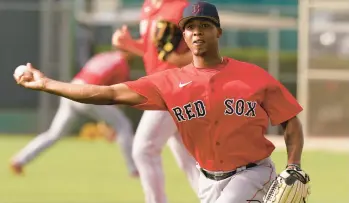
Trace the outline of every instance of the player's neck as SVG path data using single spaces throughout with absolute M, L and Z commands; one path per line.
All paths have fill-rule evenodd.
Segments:
M 223 61 L 223 60 L 222 56 L 218 53 L 214 54 L 215 55 L 210 54 L 203 56 L 194 56 L 193 59 L 193 63 L 194 67 L 199 68 L 215 68 L 215 66 L 222 63 Z

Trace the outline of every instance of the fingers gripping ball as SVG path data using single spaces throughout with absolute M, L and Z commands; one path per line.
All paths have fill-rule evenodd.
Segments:
M 43 90 L 45 87 L 45 85 L 49 78 L 45 78 L 44 74 L 39 71 L 32 66 L 31 63 L 27 63 L 26 66 L 22 65 L 16 68 L 13 75 L 16 82 L 23 87 L 35 90 Z
M 16 68 L 14 73 L 15 77 L 19 78 L 23 76 L 24 77 L 34 78 L 33 77 L 33 75 L 31 71 L 30 73 L 29 67 L 25 65 L 21 65 Z
M 277 177 L 272 183 L 266 194 L 263 199 L 263 203 L 306 203 L 309 195 L 310 194 L 309 177 L 305 172 L 298 168 L 293 169 L 287 169 L 281 172 Z

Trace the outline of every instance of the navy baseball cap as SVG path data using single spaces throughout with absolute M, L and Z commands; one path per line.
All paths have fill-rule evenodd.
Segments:
M 204 18 L 210 21 L 216 25 L 218 27 L 220 27 L 220 21 L 217 9 L 214 5 L 204 1 L 200 1 L 198 2 L 189 4 L 184 10 L 182 19 L 179 21 L 178 26 L 183 30 L 186 23 L 190 20 L 194 18 Z

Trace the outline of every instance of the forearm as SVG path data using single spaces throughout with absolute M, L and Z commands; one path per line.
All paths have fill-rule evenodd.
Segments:
M 295 117 L 291 119 L 283 126 L 284 128 L 284 137 L 287 150 L 288 158 L 288 164 L 301 164 L 301 157 L 303 149 L 304 142 L 304 138 L 301 124 L 298 118 L 296 117 Z
M 82 103 L 94 104 L 99 105 L 109 105 L 118 103 L 114 100 L 115 96 L 115 92 L 111 86 L 103 86 L 84 84 L 74 84 L 61 82 L 49 79 L 47 79 L 44 86 L 42 90 L 46 92 L 60 96 Z

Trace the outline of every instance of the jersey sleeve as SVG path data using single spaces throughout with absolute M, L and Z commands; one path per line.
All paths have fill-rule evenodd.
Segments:
M 271 121 L 271 125 L 277 125 L 282 123 L 298 115 L 303 109 L 291 93 L 278 81 L 271 76 L 270 75 L 264 99 L 262 103 L 262 106 L 267 113 Z
M 127 85 L 129 88 L 146 98 L 146 100 L 144 103 L 132 106 L 132 107 L 143 110 L 167 110 L 166 104 L 165 103 L 161 95 L 160 91 L 156 86 L 156 85 L 151 82 L 151 79 L 148 75 L 137 80 L 133 81 L 124 82 L 123 84 Z

